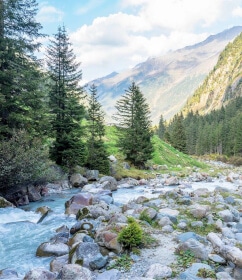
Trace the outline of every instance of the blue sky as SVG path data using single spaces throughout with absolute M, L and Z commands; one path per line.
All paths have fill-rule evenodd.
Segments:
M 134 67 L 137 64 L 144 61 L 149 57 L 159 56 L 164 54 L 170 50 L 178 49 L 188 45 L 191 45 L 206 39 L 209 35 L 218 33 L 233 26 L 242 25 L 242 0 L 88 0 L 36 0 L 39 5 L 39 9 L 37 20 L 43 25 L 43 32 L 51 36 L 56 32 L 59 25 L 65 25 L 70 37 L 77 60 L 81 62 L 81 66 L 83 71 L 83 83 L 99 77 L 104 76 L 114 71 L 121 72 L 126 69 Z M 48 43 L 48 39 L 45 39 L 44 44 Z M 44 53 L 44 46 L 42 50 Z

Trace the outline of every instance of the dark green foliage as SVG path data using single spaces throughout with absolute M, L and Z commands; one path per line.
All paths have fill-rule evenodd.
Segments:
M 88 151 L 88 155 L 87 162 L 86 166 L 90 169 L 95 169 L 99 170 L 102 174 L 109 174 L 109 163 L 108 156 L 103 140 L 105 134 L 104 117 L 104 113 L 102 110 L 101 105 L 98 101 L 97 89 L 95 85 L 91 85 L 89 90 L 90 92 L 88 112 L 88 123 L 87 127 L 88 137 L 87 143 Z
M 157 135 L 158 135 L 160 139 L 164 140 L 165 138 L 166 128 L 164 120 L 163 115 L 160 116 L 159 124 L 157 130 Z
M 215 111 L 215 110 L 204 116 L 200 116 L 191 112 L 182 120 L 182 125 L 186 135 L 186 142 L 187 152 L 194 155 L 215 154 L 221 155 L 241 157 L 242 155 L 242 97 L 237 97 L 228 104 L 227 106 Z M 167 129 L 171 135 L 174 135 L 174 124 L 175 120 L 173 120 Z M 171 141 L 175 141 L 173 137 Z
M 1 141 L 0 146 L 0 188 L 7 188 L 32 182 L 44 178 L 48 172 L 48 165 L 46 161 L 48 157 L 48 151 L 42 146 L 40 141 L 29 136 L 29 134 L 22 130 L 18 130 L 20 131 L 13 132 L 13 136 L 7 140 Z
M 83 135 L 83 130 L 81 126 L 81 121 L 84 115 L 84 107 L 80 104 L 80 100 L 83 96 L 83 89 L 77 84 L 81 81 L 82 74 L 80 70 L 78 70 L 79 65 L 75 60 L 76 58 L 71 47 L 65 28 L 59 27 L 57 34 L 56 33 L 47 51 L 48 54 L 47 61 L 51 81 L 49 94 L 50 98 L 50 105 L 52 118 L 51 121 L 53 136 L 55 140 L 50 150 L 50 156 L 57 164 L 71 169 L 76 165 L 85 163 L 86 157 L 86 151 L 85 146 L 80 139 Z
M 181 115 L 176 115 L 173 120 L 171 125 L 172 127 L 171 134 L 170 132 L 171 138 L 171 143 L 173 147 L 180 151 L 184 153 L 186 153 L 187 149 L 186 144 L 186 136 L 185 129 L 183 125 L 183 116 Z
M 0 3 L 0 138 L 11 138 L 13 129 L 24 129 L 34 134 L 43 134 L 45 129 L 42 125 L 46 107 L 44 102 L 44 92 L 40 89 L 39 84 L 42 78 L 42 74 L 39 70 L 39 65 L 33 54 L 40 45 L 35 40 L 42 36 L 39 32 L 41 25 L 34 20 L 37 12 L 37 5 L 35 0 L 1 0 Z
M 123 151 L 127 159 L 133 164 L 138 167 L 143 168 L 147 160 L 151 159 L 153 150 L 151 139 L 152 135 L 151 130 L 151 122 L 149 116 L 149 108 L 143 95 L 140 90 L 138 86 L 133 82 L 132 84 L 126 92 L 126 94 L 118 101 L 116 105 L 117 113 L 114 117 L 117 122 L 117 126 L 119 133 L 119 146 Z
M 142 242 L 143 231 L 140 226 L 135 220 L 134 218 L 129 217 L 128 220 L 128 225 L 119 233 L 118 237 L 118 241 L 123 244 L 124 248 L 130 249 L 133 247 L 139 246 Z

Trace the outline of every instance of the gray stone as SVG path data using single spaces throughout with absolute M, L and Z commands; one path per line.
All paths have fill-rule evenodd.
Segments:
M 227 238 L 232 239 L 236 238 L 235 237 L 235 236 L 231 229 L 227 227 L 223 227 L 222 230 L 222 235 Z
M 104 256 L 100 253 L 98 254 L 90 261 L 89 266 L 92 270 L 96 270 L 97 268 L 97 270 L 102 268 L 105 267 L 108 261 L 108 257 L 106 256 Z
M 86 170 L 86 174 L 85 175 L 88 181 L 97 181 L 99 178 L 99 171 L 97 170 Z
M 241 280 L 242 278 L 242 268 L 235 267 L 233 271 L 233 276 L 235 280 Z
M 209 254 L 208 256 L 210 260 L 211 260 L 216 263 L 223 264 L 227 263 L 226 262 L 226 260 L 220 256 L 216 254 Z
M 207 260 L 208 258 L 208 253 L 210 253 L 206 247 L 203 244 L 196 240 L 192 238 L 190 239 L 189 239 L 183 243 L 179 244 L 177 249 L 180 253 L 180 251 L 185 251 L 189 250 L 193 253 L 195 257 L 200 259 L 203 260 Z
M 181 234 L 177 236 L 176 237 L 176 241 L 179 242 L 183 243 L 192 238 L 196 240 L 204 242 L 205 240 L 204 238 L 200 236 L 193 232 L 186 232 Z
M 59 273 L 62 269 L 64 266 L 64 265 L 68 264 L 69 255 L 67 255 L 69 254 L 58 257 L 54 258 L 50 263 L 50 271 L 52 272 Z
M 64 266 L 61 272 L 61 280 L 92 280 L 92 275 L 91 271 L 86 268 L 79 265 L 73 264 L 68 264 Z
M 180 184 L 179 183 L 179 181 L 177 177 L 173 176 L 171 177 L 166 179 L 164 183 L 164 185 L 168 186 L 172 186 Z
M 77 263 L 82 265 L 83 266 L 88 268 L 89 266 L 90 261 L 92 261 L 100 252 L 99 246 L 95 243 L 85 242 L 81 243 L 79 243 L 76 248 L 76 249 L 71 258 L 71 263 L 73 264 Z
M 235 203 L 235 199 L 233 197 L 229 196 L 225 198 L 224 199 L 227 204 L 234 205 Z
M 102 273 L 97 276 L 96 280 L 119 280 L 121 276 L 121 274 L 119 270 L 115 269 L 110 269 L 112 270 L 108 270 Z
M 190 212 L 195 218 L 199 218 L 200 219 L 206 217 L 210 209 L 211 208 L 207 205 L 203 205 L 195 204 L 196 205 L 192 205 L 188 207 L 188 208 Z
M 72 174 L 70 178 L 70 182 L 72 186 L 77 188 L 82 187 L 88 183 L 88 180 L 80 174 L 78 173 L 74 174 Z
M 23 280 L 52 280 L 56 279 L 56 277 L 55 273 L 49 271 L 41 268 L 36 268 L 28 272 L 25 276 Z
M 218 213 L 219 217 L 225 222 L 233 222 L 234 219 L 233 216 L 232 212 L 230 210 L 226 209 L 227 210 L 219 211 Z
M 152 278 L 157 278 L 162 279 L 171 277 L 172 273 L 172 269 L 170 267 L 162 265 L 163 264 L 157 263 L 155 263 L 151 265 L 148 270 L 145 274 L 145 277 Z
M 65 255 L 69 253 L 69 248 L 66 244 L 62 243 L 58 243 L 44 242 L 37 248 L 36 256 L 41 257 L 56 256 L 60 256 Z
M 216 273 L 216 279 L 219 280 L 235 280 L 226 272 L 220 272 Z M 242 278 L 238 278 L 238 280 L 241 280 Z
M 199 269 L 203 269 L 203 268 L 207 269 L 212 270 L 212 269 L 209 265 L 201 263 L 193 263 L 191 267 L 190 267 L 179 275 L 179 279 L 182 280 L 200 280 L 205 278 L 198 277 L 197 274 L 199 270 Z
M 163 226 L 161 231 L 164 232 L 168 233 L 172 233 L 174 230 L 172 226 L 170 225 L 166 225 L 164 226 Z
M 157 221 L 160 227 L 161 226 L 162 227 L 168 225 L 172 225 L 172 223 L 169 217 L 165 216 L 166 217 L 162 217 L 159 219 Z
M 182 230 L 185 230 L 187 227 L 188 226 L 186 222 L 179 222 L 177 225 L 178 228 Z
M 115 178 L 111 176 L 105 176 L 101 178 L 99 182 L 101 184 L 102 184 L 103 189 L 107 189 L 108 190 L 113 191 L 117 190 L 117 182 Z
M 195 221 L 191 222 L 191 227 L 203 227 L 203 222 L 201 221 Z

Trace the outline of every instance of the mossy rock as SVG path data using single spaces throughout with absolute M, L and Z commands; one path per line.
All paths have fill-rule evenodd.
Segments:
M 5 199 L 6 198 L 0 197 L 0 208 L 13 207 L 15 206 L 10 202 Z

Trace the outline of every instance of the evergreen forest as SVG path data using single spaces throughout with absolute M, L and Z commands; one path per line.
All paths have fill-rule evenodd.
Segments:
M 33 182 L 40 182 L 54 179 L 53 166 L 58 166 L 67 173 L 75 172 L 77 166 L 98 170 L 104 174 L 109 174 L 110 170 L 108 158 L 109 154 L 105 140 L 105 115 L 100 104 L 97 87 L 93 84 L 86 87 L 80 86 L 82 78 L 82 71 L 74 53 L 68 34 L 64 26 L 59 26 L 53 37 L 49 42 L 44 62 L 38 59 L 37 54 L 41 45 L 39 40 L 47 36 L 41 33 L 41 26 L 36 20 L 38 8 L 36 0 L 0 0 L 0 189 L 9 188 Z M 226 106 L 203 117 L 191 112 L 185 117 L 181 114 L 176 115 L 169 125 L 165 124 L 162 116 L 157 131 L 159 137 L 169 143 L 178 150 L 191 155 L 200 155 L 214 153 L 229 156 L 242 156 L 242 97 L 238 97 Z M 154 154 L 154 138 L 148 103 L 136 82 L 132 82 L 116 105 L 116 113 L 113 117 L 116 123 L 117 148 L 122 151 L 125 160 L 137 168 L 142 169 L 147 167 L 147 163 Z

